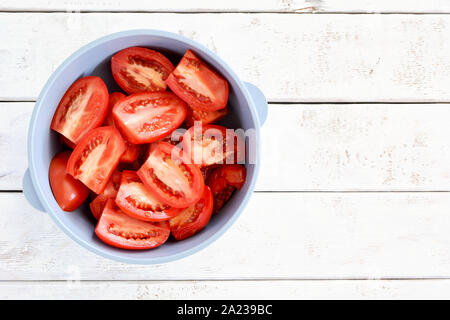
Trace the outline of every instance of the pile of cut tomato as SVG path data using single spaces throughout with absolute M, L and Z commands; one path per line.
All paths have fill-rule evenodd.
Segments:
M 97 222 L 95 233 L 105 243 L 115 247 L 134 250 L 155 248 L 166 242 L 171 234 L 178 241 L 192 236 L 207 226 L 213 214 L 217 214 L 237 189 L 242 189 L 247 174 L 243 162 L 243 140 L 234 131 L 213 123 L 226 116 L 229 90 L 226 80 L 189 49 L 176 66 L 161 53 L 144 47 L 131 47 L 116 53 L 111 59 L 111 71 L 116 82 L 126 94 L 118 92 L 109 93 L 103 80 L 95 76 L 83 77 L 72 84 L 61 99 L 52 120 L 51 129 L 57 132 L 66 150 L 55 155 L 50 164 L 49 180 L 55 199 L 63 211 L 73 211 L 87 201 Z

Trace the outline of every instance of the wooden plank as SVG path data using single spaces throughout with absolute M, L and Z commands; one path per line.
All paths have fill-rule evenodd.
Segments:
M 39 281 L 29 282 L 0 282 L 0 299 L 54 299 L 58 300 L 69 299 L 81 300 L 110 299 L 137 299 L 141 300 L 154 299 L 266 299 L 274 300 L 279 299 L 448 299 L 450 292 L 450 280 L 411 280 L 395 281 L 391 280 L 357 281 L 353 280 L 329 281 L 301 281 L 290 280 L 288 281 L 178 281 L 174 282 L 158 281 L 130 282 L 126 281 L 114 282 L 103 281 L 99 282 L 43 282 Z
M 446 13 L 450 12 L 450 4 L 444 0 L 430 0 L 426 1 L 414 0 L 324 0 L 319 1 L 315 0 L 252 0 L 242 1 L 236 0 L 220 1 L 198 0 L 185 1 L 181 0 L 160 1 L 120 0 L 97 1 L 87 0 L 58 0 L 3 0 L 0 6 L 0 11 L 94 11 L 123 12 L 127 11 L 146 12 L 260 12 L 328 13 L 333 12 L 344 13 L 348 12 L 377 13 Z
M 27 138 L 28 126 L 34 103 L 0 103 L 0 186 L 0 190 L 22 190 L 22 178 L 28 165 L 27 154 Z
M 159 14 L 49 13 L 2 13 L 0 17 L 0 22 L 3 27 L 0 48 L 0 101 L 34 100 L 47 79 L 62 61 L 81 46 L 101 36 L 123 30 L 138 28 L 160 29 L 182 34 L 207 46 L 226 60 L 242 79 L 252 82 L 262 89 L 270 101 L 315 102 L 450 102 L 450 92 L 447 85 L 450 80 L 450 15 L 352 15 L 238 14 Z
M 166 280 L 277 279 L 362 279 L 450 277 L 450 247 L 450 197 L 448 193 L 255 193 L 246 210 L 234 226 L 217 241 L 202 251 L 184 259 L 166 264 L 143 266 L 118 263 L 96 256 L 73 242 L 59 230 L 49 217 L 32 209 L 26 202 L 21 193 L 0 193 L 0 206 L 2 210 L 0 218 L 0 280 Z
M 262 130 L 262 165 L 256 189 L 262 191 L 450 191 L 450 148 L 447 138 L 450 134 L 448 123 L 450 116 L 450 107 L 445 104 L 422 105 L 418 104 L 402 105 L 270 105 L 268 118 Z M 28 122 L 34 103 L 0 103 L 0 190 L 21 190 L 21 180 L 27 165 L 25 147 Z

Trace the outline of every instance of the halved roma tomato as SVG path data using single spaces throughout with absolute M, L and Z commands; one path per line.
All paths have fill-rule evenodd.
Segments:
M 186 155 L 191 161 L 192 163 L 202 166 L 209 166 L 215 164 L 230 164 L 238 162 L 243 162 L 245 158 L 245 147 L 242 138 L 234 132 L 234 130 L 222 126 L 214 125 L 204 125 L 200 126 L 194 126 L 187 130 L 183 136 L 183 149 L 186 153 Z
M 107 87 L 101 78 L 92 76 L 88 76 L 80 79 L 74 82 L 65 93 L 58 106 L 53 117 L 51 125 L 51 129 L 55 130 L 65 137 L 75 145 L 91 130 L 101 125 L 104 120 L 108 110 L 108 101 L 109 97 Z
M 82 182 L 93 191 L 98 194 L 102 193 L 106 186 L 114 170 L 118 165 L 120 157 L 126 149 L 123 139 L 115 127 L 110 126 L 108 127 L 102 127 L 94 129 L 85 136 L 82 141 L 78 143 L 71 155 L 67 165 L 67 172 Z
M 124 212 L 130 216 L 137 219 L 147 221 L 163 221 L 172 218 L 180 213 L 181 209 L 173 208 L 157 200 L 152 193 L 141 181 L 135 171 L 127 171 L 122 171 L 122 178 L 121 183 L 115 202 L 121 209 Z
M 89 189 L 82 183 L 66 173 L 66 168 L 71 152 L 67 151 L 56 154 L 51 161 L 49 169 L 49 182 L 55 199 L 62 210 L 67 211 L 72 211 L 78 208 L 86 200 L 89 195 Z
M 186 126 L 190 127 L 193 126 L 195 121 L 200 121 L 203 125 L 208 124 L 215 122 L 219 120 L 228 114 L 228 108 L 226 107 L 222 109 L 213 111 L 206 111 L 200 110 L 190 107 L 188 107 L 187 116 L 185 122 Z
M 108 199 L 115 199 L 120 186 L 121 178 L 121 172 L 116 169 L 111 176 L 104 190 L 101 194 L 96 195 L 94 199 L 90 204 L 90 208 L 92 213 L 94 217 L 98 220 L 105 206 Z
M 171 92 L 147 92 L 134 94 L 118 102 L 113 109 L 114 122 L 126 139 L 132 143 L 137 144 L 151 143 L 160 139 L 166 136 L 179 127 L 186 117 L 187 110 L 187 106 L 184 102 Z
M 185 208 L 193 204 L 199 200 L 203 192 L 204 186 L 204 181 L 200 170 L 196 165 L 188 164 L 186 160 L 181 154 L 181 150 L 174 146 L 165 142 L 159 142 L 156 146 L 150 153 L 149 157 L 137 173 L 142 182 L 150 189 L 155 197 L 160 201 L 174 208 Z
M 111 67 L 114 78 L 121 88 L 129 94 L 147 91 L 162 91 L 166 89 L 165 81 L 174 68 L 171 62 L 165 56 L 158 52 L 150 49 L 139 47 L 131 47 L 120 51 L 111 58 Z
M 105 243 L 115 247 L 134 250 L 151 249 L 159 246 L 166 242 L 170 234 L 169 226 L 167 222 L 152 223 L 135 219 L 122 212 L 116 205 L 113 200 L 109 199 L 98 221 L 95 231 L 96 235 Z
M 173 235 L 177 240 L 182 240 L 187 238 L 195 234 L 204 228 L 208 223 L 211 217 L 212 212 L 213 208 L 213 198 L 212 193 L 209 187 L 205 186 L 203 194 L 201 198 L 198 202 L 191 206 L 183 210 L 180 214 L 173 218 L 169 222 L 170 228 Z
M 224 205 L 228 201 L 235 189 L 241 189 L 244 184 L 246 177 L 246 170 L 244 166 L 236 164 L 222 166 L 215 170 L 207 179 L 206 184 L 210 187 L 213 194 L 214 200 L 214 206 L 213 213 L 217 213 Z
M 229 94 L 228 82 L 222 77 L 208 66 L 190 50 L 187 50 L 180 62 L 175 69 L 169 76 L 166 81 L 167 84 L 174 93 L 185 101 L 191 106 L 199 110 L 210 111 L 221 109 L 225 107 L 227 103 Z
M 137 159 L 140 154 L 141 150 L 139 145 L 133 144 L 124 139 L 126 146 L 126 151 L 122 155 L 119 162 L 128 163 L 132 163 Z M 119 92 L 114 92 L 110 94 L 109 103 L 109 108 L 108 106 L 109 111 L 104 123 L 105 126 L 115 126 L 114 119 L 112 114 L 112 110 L 115 105 L 120 101 L 126 97 L 125 95 Z

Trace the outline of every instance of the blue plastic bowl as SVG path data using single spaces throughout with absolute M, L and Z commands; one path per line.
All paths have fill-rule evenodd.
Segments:
M 28 156 L 29 168 L 26 172 L 23 181 L 23 188 L 26 198 L 35 208 L 48 213 L 56 224 L 70 237 L 85 248 L 102 256 L 127 263 L 150 264 L 162 263 L 182 258 L 198 251 L 217 239 L 229 228 L 242 212 L 253 192 L 259 169 L 260 141 L 260 128 L 267 116 L 267 102 L 261 91 L 252 84 L 242 82 L 225 62 L 207 48 L 191 40 L 176 34 L 154 30 L 131 30 L 110 35 L 103 37 L 84 46 L 64 61 L 52 75 L 42 90 L 36 103 L 30 122 L 28 136 Z M 156 249 L 144 251 L 129 251 L 110 247 L 99 240 L 94 233 L 95 224 L 87 205 L 69 213 L 62 211 L 53 197 L 48 178 L 48 170 L 51 159 L 61 148 L 56 134 L 50 130 L 50 125 L 55 109 L 66 90 L 78 78 L 90 75 L 100 76 L 105 82 L 111 92 L 118 90 L 111 74 L 109 60 L 114 53 L 131 46 L 143 46 L 161 50 L 170 56 L 180 58 L 187 49 L 191 49 L 223 75 L 230 83 L 230 95 L 229 99 L 230 113 L 227 125 L 234 128 L 255 129 L 255 147 L 251 150 L 247 150 L 247 157 L 256 159 L 256 163 L 247 165 L 247 179 L 243 188 L 236 192 L 219 214 L 214 216 L 207 227 L 196 235 L 180 242 L 170 241 Z

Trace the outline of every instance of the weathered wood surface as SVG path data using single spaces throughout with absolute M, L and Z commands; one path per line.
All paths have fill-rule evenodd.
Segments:
M 269 116 L 262 130 L 262 166 L 256 189 L 262 191 L 450 191 L 450 146 L 448 140 L 450 136 L 450 127 L 447 122 L 450 117 L 450 109 L 447 104 L 353 105 L 280 105 L 272 104 L 269 108 Z M 28 123 L 34 103 L 0 103 L 0 190 L 21 190 L 22 176 L 27 166 L 26 143 Z
M 419 0 L 248 0 L 244 1 L 236 0 L 221 1 L 217 0 L 159 0 L 153 1 L 131 0 L 105 0 L 101 1 L 83 0 L 3 0 L 0 6 L 0 11 L 89 11 L 122 12 L 130 11 L 137 12 L 257 12 L 298 13 L 398 13 L 450 13 L 450 4 L 444 0 L 429 0 L 425 1 Z
M 79 299 L 83 300 L 110 299 L 216 299 L 222 300 L 231 299 L 266 299 L 270 300 L 285 299 L 448 299 L 450 295 L 450 280 L 391 280 L 373 281 L 345 280 L 299 281 L 295 280 L 279 281 L 267 281 L 159 281 L 155 282 L 147 281 L 131 282 L 127 281 L 101 282 L 49 282 L 45 281 L 23 282 L 0 282 L 0 299 Z
M 117 263 L 98 256 L 77 245 L 59 230 L 47 215 L 36 211 L 27 205 L 22 193 L 0 193 L 0 229 L 0 280 L 65 280 L 70 279 L 93 280 L 206 280 L 239 279 L 364 279 L 450 277 L 450 232 L 450 197 L 448 193 L 255 193 L 246 209 L 235 225 L 214 243 L 202 251 L 181 260 L 161 265 L 143 266 Z
M 222 57 L 243 79 L 260 87 L 271 102 L 309 102 L 450 102 L 450 91 L 447 86 L 450 81 L 450 15 L 344 15 L 246 14 L 200 14 L 142 13 L 138 14 L 84 13 L 73 14 L 59 13 L 1 13 L 2 39 L 0 46 L 0 100 L 35 100 L 48 77 L 64 59 L 83 45 L 106 34 L 129 29 L 146 28 L 166 30 L 185 35 L 207 46 Z
M 450 113 L 450 19 L 449 1 L 389 0 L 324 0 L 194 1 L 48 0 L 3 0 L 0 4 L 0 16 L 0 102 L 0 134 L 0 267 L 0 298 L 114 299 L 193 298 L 239 299 L 316 298 L 449 298 L 450 280 L 423 278 L 450 278 L 450 247 L 450 199 L 450 190 L 450 153 L 448 120 Z M 185 35 L 207 46 L 228 62 L 241 78 L 259 86 L 271 102 L 268 119 L 262 131 L 262 170 L 252 200 L 240 219 L 223 237 L 201 252 L 182 260 L 162 265 L 145 266 L 127 265 L 103 259 L 78 246 L 62 233 L 46 214 L 40 213 L 27 204 L 21 192 L 7 192 L 21 189 L 21 179 L 27 164 L 25 147 L 28 122 L 35 101 L 46 80 L 62 61 L 81 46 L 103 35 L 133 28 L 162 29 Z M 380 102 L 385 104 L 304 104 L 309 102 Z M 434 13 L 430 15 L 389 14 L 367 15 L 373 13 Z M 325 279 L 386 279 L 382 280 L 329 280 Z M 385 280 L 394 278 L 421 280 Z M 287 105 L 276 102 L 293 102 Z

